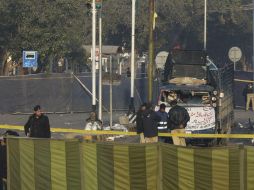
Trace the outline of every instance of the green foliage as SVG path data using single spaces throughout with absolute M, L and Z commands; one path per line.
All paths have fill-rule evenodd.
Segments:
M 81 48 L 81 44 L 91 44 L 91 23 L 92 17 L 87 15 L 88 11 L 85 0 L 0 0 L 0 48 L 7 50 L 20 57 L 22 50 L 35 50 L 39 51 L 41 60 L 46 62 L 51 55 L 55 58 L 64 56 L 75 62 L 79 62 L 84 59 L 84 54 Z M 156 52 L 162 50 L 166 50 L 170 48 L 178 41 L 184 48 L 191 49 L 203 49 L 204 0 L 156 0 L 156 10 L 158 17 L 156 20 L 155 37 L 155 44 Z M 239 46 L 243 49 L 245 54 L 251 56 L 252 24 L 252 12 L 242 9 L 243 5 L 251 4 L 252 0 L 207 0 L 208 13 L 207 48 L 214 56 L 221 57 L 226 56 L 228 49 L 232 46 Z M 103 27 L 103 43 L 110 45 L 122 45 L 126 43 L 128 49 L 131 45 L 131 0 L 104 0 L 101 9 L 96 11 L 102 11 Z M 149 0 L 137 0 L 136 11 L 136 46 L 139 52 L 148 50 L 149 18 Z
M 55 57 L 60 57 L 81 50 L 77 50 L 77 45 L 82 46 L 84 32 L 83 31 L 84 19 L 76 19 L 84 17 L 84 6 L 81 0 L 70 1 L 66 0 L 8 0 L 10 1 L 0 0 L 4 2 L 4 7 L 2 7 L 1 14 L 5 15 L 6 20 L 1 20 L 1 24 L 4 22 L 10 25 L 11 31 L 6 28 L 2 31 L 6 31 L 5 39 L 9 39 L 5 43 L 4 47 L 20 58 L 22 50 L 35 50 L 39 51 L 41 60 L 46 60 L 51 54 Z M 73 46 L 73 42 L 75 42 L 75 46 Z

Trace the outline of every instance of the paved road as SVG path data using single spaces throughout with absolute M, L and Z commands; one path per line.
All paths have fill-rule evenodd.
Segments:
M 80 129 L 84 129 L 86 123 L 85 120 L 89 117 L 89 113 L 75 113 L 71 114 L 47 114 L 48 118 L 49 117 L 51 128 L 63 128 Z M 28 119 L 29 115 L 16 115 L 4 114 L 0 114 L 0 125 L 16 125 L 23 126 L 26 122 Z M 114 112 L 113 115 L 113 119 L 114 123 L 118 122 L 119 115 L 120 116 L 126 114 L 123 112 Z M 104 126 L 109 126 L 109 114 L 107 113 L 103 113 L 103 120 Z M 53 134 L 53 138 L 54 137 L 60 138 L 64 136 L 63 134 Z M 4 133 L 5 129 L 0 129 L 0 134 Z M 24 132 L 18 131 L 21 136 L 24 136 Z
M 52 128 L 64 128 L 83 129 L 85 125 L 85 120 L 89 117 L 89 113 L 74 113 L 72 114 L 48 114 L 48 115 L 50 122 Z M 254 128 L 253 130 L 252 122 L 254 125 L 254 112 L 252 111 L 247 111 L 239 109 L 235 109 L 235 125 L 232 129 L 232 133 L 239 134 L 250 134 L 254 133 Z M 20 125 L 23 126 L 27 120 L 29 116 L 30 115 L 15 115 L 4 114 L 0 115 L 0 124 L 16 125 Z M 232 143 L 236 143 L 240 144 L 242 143 L 250 145 L 252 144 L 251 139 L 231 139 L 230 142 Z M 114 123 L 118 122 L 118 119 L 120 115 L 124 115 L 126 113 L 122 112 L 114 112 L 113 117 L 113 119 Z M 104 112 L 103 117 L 104 125 L 107 126 L 109 125 L 109 114 Z M 125 139 L 126 141 L 131 142 L 138 142 L 137 138 L 133 139 L 132 137 L 130 138 Z M 53 137 L 58 138 L 63 138 L 65 134 L 53 134 Z M 20 135 L 24 137 L 24 133 L 19 131 Z M 6 130 L 0 130 L 1 134 L 2 133 Z M 250 124 L 251 121 L 251 126 Z
M 242 109 L 238 109 L 234 110 L 235 121 L 235 125 L 232 129 L 231 133 L 236 134 L 254 134 L 254 112 L 252 111 L 246 111 Z M 238 144 L 253 145 L 252 139 L 231 139 L 230 142 L 235 144 L 236 143 Z

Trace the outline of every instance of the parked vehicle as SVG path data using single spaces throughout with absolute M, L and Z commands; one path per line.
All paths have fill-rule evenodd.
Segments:
M 226 65 L 222 68 L 218 68 L 207 55 L 205 51 L 174 50 L 169 54 L 165 64 L 164 75 L 164 79 L 160 86 L 160 93 L 158 99 L 158 104 L 155 109 L 158 110 L 161 103 L 167 104 L 166 111 L 168 112 L 170 108 L 169 102 L 176 99 L 179 105 L 184 106 L 187 110 L 190 116 L 190 120 L 187 124 L 186 131 L 188 133 L 229 133 L 234 122 L 233 113 L 233 65 Z

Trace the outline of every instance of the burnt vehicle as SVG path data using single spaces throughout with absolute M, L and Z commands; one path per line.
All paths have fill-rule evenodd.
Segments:
M 166 111 L 168 112 L 170 108 L 170 101 L 177 100 L 178 104 L 186 108 L 190 116 L 190 120 L 187 124 L 186 133 L 201 133 L 205 134 L 226 133 L 230 133 L 231 125 L 232 127 L 234 122 L 233 107 L 233 80 L 234 76 L 233 65 L 225 65 L 222 67 L 217 67 L 204 51 L 174 50 L 168 55 L 165 65 L 164 74 L 164 79 L 160 86 L 160 92 L 158 98 L 158 103 L 155 109 L 156 111 L 159 109 L 159 105 L 163 103 L 166 105 Z M 198 139 L 206 143 L 211 141 L 211 139 Z

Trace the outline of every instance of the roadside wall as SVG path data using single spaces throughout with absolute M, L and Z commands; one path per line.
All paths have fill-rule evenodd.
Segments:
M 44 74 L 7 77 L 0 77 L 0 114 L 15 113 L 32 113 L 34 105 L 40 104 L 45 112 L 90 112 L 92 107 L 92 100 L 91 96 L 74 78 L 70 73 L 52 74 Z M 113 110 L 128 110 L 130 99 L 130 78 L 128 78 L 123 76 L 119 85 L 113 85 Z M 137 110 L 139 105 L 146 101 L 147 97 L 147 78 L 137 78 L 135 81 L 134 102 Z M 91 73 L 79 74 L 78 77 L 87 88 L 91 91 L 92 87 Z M 104 110 L 109 110 L 109 85 L 103 85 L 103 95 L 102 93 Z M 98 75 L 97 77 L 97 99 L 98 97 Z M 153 92 L 157 92 L 156 86 Z
M 92 103 L 91 95 L 83 89 L 77 81 L 73 78 L 71 74 L 66 73 L 56 74 L 42 74 L 8 77 L 0 77 L 0 114 L 15 113 L 19 112 L 22 113 L 31 113 L 34 105 L 40 104 L 46 112 L 87 112 L 91 111 Z M 120 109 L 123 110 L 127 110 L 129 106 L 130 96 L 130 78 L 122 77 L 119 85 L 113 85 L 113 109 L 116 110 Z M 134 97 L 136 110 L 140 104 L 147 101 L 147 90 L 148 92 L 147 77 L 135 78 L 135 93 Z M 247 83 L 248 82 L 234 81 L 234 106 L 245 108 L 245 100 L 243 94 L 243 90 Z M 253 73 L 251 72 L 235 71 L 234 79 L 249 80 L 253 80 Z M 92 87 L 91 86 L 92 82 L 90 73 L 86 74 L 79 74 L 78 77 L 91 92 Z M 103 85 L 103 104 L 106 109 L 109 110 L 109 85 Z M 159 88 L 158 85 L 158 81 L 154 81 L 153 89 L 154 97 L 154 103 L 156 102 Z M 97 98 L 98 96 L 98 79 L 97 81 Z

